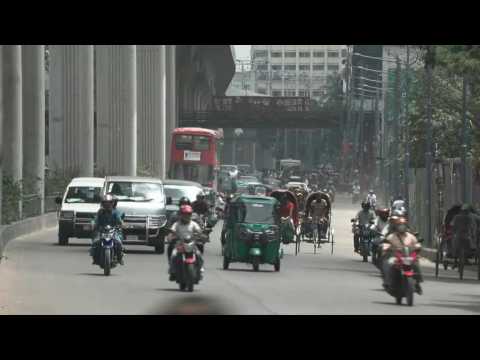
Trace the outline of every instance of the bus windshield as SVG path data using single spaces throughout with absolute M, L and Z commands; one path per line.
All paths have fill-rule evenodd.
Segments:
M 182 134 L 180 135 L 176 135 L 175 141 L 176 145 L 176 149 L 181 150 L 207 151 L 210 149 L 209 142 L 209 137 L 205 136 L 191 135 L 186 135 Z

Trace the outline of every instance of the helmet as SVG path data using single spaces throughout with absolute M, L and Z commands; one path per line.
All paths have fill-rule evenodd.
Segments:
M 371 188 L 369 191 L 370 194 L 373 194 L 374 192 L 373 188 L 372 190 Z
M 193 212 L 193 210 L 191 206 L 189 205 L 182 205 L 180 208 L 180 214 L 183 215 L 191 215 Z
M 405 217 L 407 214 L 407 212 L 405 208 L 403 207 L 399 208 L 397 208 L 392 211 L 392 216 L 403 217 Z
M 197 199 L 198 200 L 203 200 L 205 198 L 205 194 L 203 193 L 199 193 L 199 195 L 198 193 L 196 197 Z
M 386 208 L 382 208 L 378 210 L 377 211 L 378 216 L 385 219 L 388 218 L 388 217 L 390 213 L 390 209 Z
M 368 202 L 364 201 L 361 203 L 361 207 L 365 210 L 369 210 L 370 208 L 370 204 Z
M 180 198 L 179 203 L 180 206 L 185 205 L 190 205 L 190 201 L 187 197 L 183 196 L 185 197 Z
M 102 204 L 107 203 L 112 203 L 113 205 L 114 201 L 114 198 L 112 194 L 107 194 L 103 197 L 102 202 Z

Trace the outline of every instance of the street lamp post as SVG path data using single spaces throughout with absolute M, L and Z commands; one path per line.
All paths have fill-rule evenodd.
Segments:
M 404 174 L 404 191 L 407 209 L 409 209 L 409 179 L 410 159 L 409 128 L 409 89 L 410 63 L 410 50 L 409 45 L 406 46 L 407 54 L 406 67 L 405 90 L 405 95 L 404 122 L 404 137 L 405 151 Z
M 462 198 L 464 203 L 467 203 L 469 201 L 468 196 L 467 183 L 468 185 L 467 176 L 467 154 L 468 150 L 467 131 L 468 125 L 467 118 L 468 84 L 468 78 L 466 74 L 464 74 L 463 79 L 462 107 L 462 118 L 463 122 L 462 131 Z

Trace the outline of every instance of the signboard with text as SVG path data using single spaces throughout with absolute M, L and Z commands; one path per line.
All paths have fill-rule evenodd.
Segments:
M 197 152 L 185 150 L 184 153 L 184 160 L 187 161 L 200 161 L 201 159 L 201 153 L 199 152 Z

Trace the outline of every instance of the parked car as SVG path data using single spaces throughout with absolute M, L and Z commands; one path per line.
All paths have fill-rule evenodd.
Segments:
M 165 194 L 163 181 L 157 178 L 118 176 L 110 176 L 105 178 L 105 184 L 102 194 L 111 193 L 118 199 L 117 208 L 125 214 L 124 220 L 126 227 L 124 231 L 125 239 L 130 235 L 138 236 L 138 240 L 143 241 L 146 245 L 154 247 L 156 253 L 163 254 L 165 249 L 165 237 L 167 233 L 167 216 L 166 212 L 167 200 Z
M 93 230 L 92 223 L 100 207 L 102 190 L 105 183 L 105 178 L 82 177 L 80 178 L 74 178 L 67 187 L 63 197 L 57 197 L 56 200 L 57 205 L 61 206 L 59 215 L 58 238 L 59 245 L 68 245 L 69 238 L 91 238 Z

